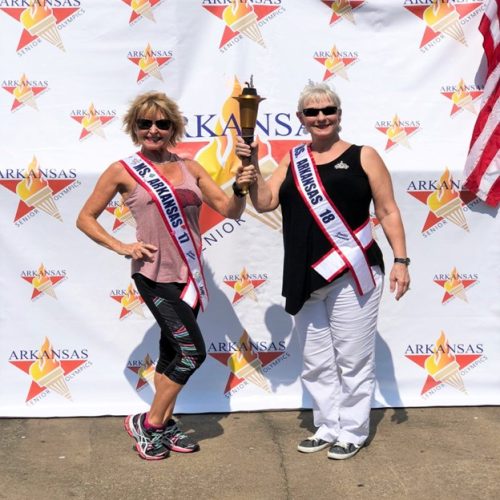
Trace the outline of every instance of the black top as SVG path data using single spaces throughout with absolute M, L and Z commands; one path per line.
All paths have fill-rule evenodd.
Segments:
M 332 249 L 331 245 L 313 218 L 296 187 L 291 168 L 289 166 L 285 179 L 280 188 L 279 197 L 283 218 L 284 262 L 282 295 L 286 298 L 286 311 L 294 316 L 313 292 L 329 283 L 310 266 Z M 369 219 L 369 208 L 373 197 L 367 176 L 362 167 L 360 159 L 361 146 L 351 145 L 347 150 L 330 163 L 317 166 L 320 178 L 328 195 L 353 232 Z M 384 271 L 382 253 L 375 240 L 366 252 L 370 266 L 377 265 Z M 342 168 L 334 167 L 342 161 Z M 334 279 L 344 274 L 346 270 Z

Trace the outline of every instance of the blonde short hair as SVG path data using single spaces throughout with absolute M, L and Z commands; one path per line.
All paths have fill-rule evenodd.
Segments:
M 298 104 L 298 111 L 301 112 L 304 108 L 305 102 L 310 101 L 319 101 L 321 98 L 326 97 L 336 106 L 340 109 L 341 107 L 341 102 L 339 96 L 325 83 L 319 83 L 309 82 L 304 88 L 299 97 Z
M 142 118 L 150 117 L 159 111 L 164 117 L 172 122 L 172 133 L 168 144 L 173 147 L 177 144 L 184 135 L 185 131 L 184 118 L 181 113 L 177 104 L 165 94 L 161 92 L 152 91 L 138 95 L 131 103 L 123 119 L 124 131 L 129 134 L 135 145 L 139 145 L 136 126 L 136 122 L 139 117 Z

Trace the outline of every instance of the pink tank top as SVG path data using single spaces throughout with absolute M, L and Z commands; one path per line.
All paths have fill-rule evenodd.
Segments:
M 131 270 L 132 274 L 139 273 L 155 282 L 164 283 L 176 282 L 181 283 L 186 283 L 188 278 L 188 269 L 170 235 L 164 222 L 161 217 L 157 207 L 148 193 L 143 187 L 138 184 L 125 202 L 131 211 L 137 224 L 136 239 L 154 245 L 159 249 L 154 254 L 153 263 L 142 260 L 132 260 Z M 201 239 L 198 220 L 202 201 L 202 195 L 195 179 L 189 171 L 183 161 L 179 159 L 178 163 L 182 172 L 182 181 L 174 186 L 178 200 L 182 208 L 193 237 L 195 246 L 201 250 Z

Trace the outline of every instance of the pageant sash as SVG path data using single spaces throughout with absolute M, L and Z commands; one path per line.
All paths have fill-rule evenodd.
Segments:
M 181 295 L 181 299 L 193 308 L 200 301 L 201 308 L 204 309 L 208 301 L 208 294 L 201 263 L 201 256 L 195 245 L 194 240 L 181 207 L 177 198 L 174 186 L 158 172 L 154 166 L 138 154 L 135 154 L 120 161 L 133 178 L 146 190 L 153 200 L 168 231 L 181 257 L 187 265 L 189 276 L 188 281 Z
M 364 295 L 375 287 L 375 281 L 364 250 L 371 245 L 373 240 L 369 219 L 359 228 L 353 232 L 328 196 L 319 176 L 317 169 L 308 146 L 300 145 L 291 150 L 291 167 L 296 186 L 306 206 L 317 224 L 332 245 L 332 249 L 311 266 L 325 279 L 330 282 L 342 271 L 349 268 L 355 281 L 359 294 Z

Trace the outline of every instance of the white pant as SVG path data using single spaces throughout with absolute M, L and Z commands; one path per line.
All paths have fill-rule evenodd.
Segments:
M 303 346 L 304 357 L 303 361 L 302 382 L 312 397 L 314 424 L 318 429 L 314 436 L 331 442 L 339 441 L 362 445 L 368 437 L 370 412 L 375 380 L 374 370 L 375 340 L 378 311 L 383 285 L 383 276 L 379 267 L 375 265 L 372 269 L 377 287 L 363 296 L 359 296 L 350 272 L 314 293 L 295 316 L 295 325 Z

